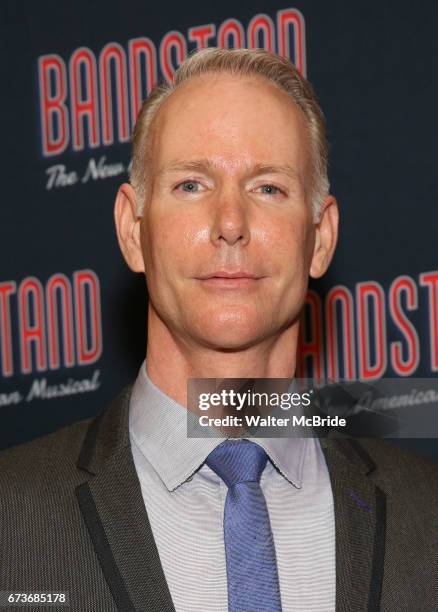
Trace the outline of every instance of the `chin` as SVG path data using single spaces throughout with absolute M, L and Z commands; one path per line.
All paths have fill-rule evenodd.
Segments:
M 214 349 L 233 350 L 242 350 L 260 342 L 267 333 L 266 321 L 264 322 L 257 317 L 249 317 L 247 312 L 244 317 L 241 313 L 234 312 L 230 313 L 229 312 L 214 316 L 206 317 L 199 326 L 196 333 L 201 343 Z

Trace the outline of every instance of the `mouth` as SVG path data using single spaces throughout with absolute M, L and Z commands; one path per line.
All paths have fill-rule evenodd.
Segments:
M 226 289 L 248 289 L 256 286 L 264 277 L 245 271 L 218 271 L 197 277 L 197 279 L 205 288 L 225 290 Z

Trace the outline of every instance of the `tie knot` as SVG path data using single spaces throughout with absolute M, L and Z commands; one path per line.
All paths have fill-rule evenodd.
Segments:
M 216 447 L 207 457 L 206 463 L 225 483 L 229 487 L 241 482 L 259 482 L 262 473 L 268 458 L 264 450 L 257 444 L 247 440 L 235 441 L 231 441 L 227 440 Z

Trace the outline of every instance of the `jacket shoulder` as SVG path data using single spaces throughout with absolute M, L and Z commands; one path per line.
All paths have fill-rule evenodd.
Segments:
M 6 482 L 16 482 L 32 484 L 36 484 L 45 477 L 53 479 L 56 474 L 63 475 L 72 470 L 76 471 L 76 463 L 86 434 L 89 426 L 95 417 L 90 417 L 43 436 L 0 452 L 0 486 Z
M 363 439 L 358 442 L 376 468 L 376 480 L 392 490 L 415 495 L 419 500 L 423 495 L 429 499 L 434 498 L 438 505 L 438 464 L 433 461 L 414 452 L 403 448 L 392 442 L 378 439 Z

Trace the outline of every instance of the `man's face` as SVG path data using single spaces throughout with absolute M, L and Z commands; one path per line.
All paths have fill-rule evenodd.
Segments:
M 164 102 L 155 120 L 151 159 L 149 194 L 141 222 L 141 244 L 151 306 L 176 337 L 189 344 L 213 348 L 242 349 L 273 337 L 296 321 L 304 301 L 315 242 L 315 232 L 308 195 L 310 187 L 310 149 L 304 116 L 287 95 L 265 79 L 218 74 L 193 78 L 181 86 Z M 241 278 L 219 278 L 227 274 L 234 274 Z

